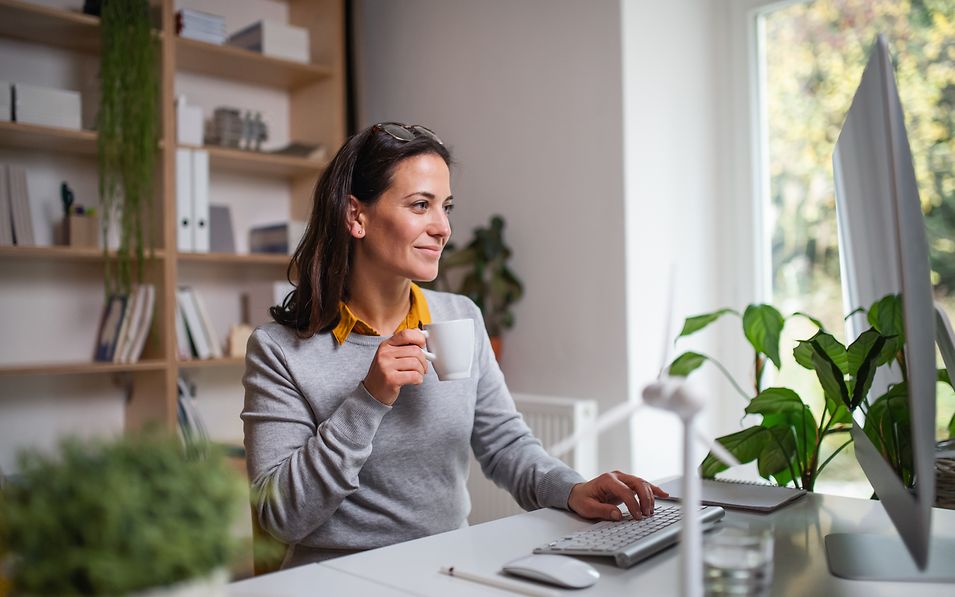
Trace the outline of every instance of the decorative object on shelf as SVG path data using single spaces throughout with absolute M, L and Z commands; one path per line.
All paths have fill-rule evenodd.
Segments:
M 227 355 L 233 357 L 245 357 L 247 344 L 250 337 L 253 331 L 252 327 L 246 324 L 234 324 L 230 327 L 227 345 Z
M 128 293 L 134 280 L 141 282 L 143 277 L 146 245 L 154 246 L 154 236 L 158 230 L 143 230 L 152 215 L 154 187 L 153 182 L 158 146 L 159 115 L 158 54 L 149 16 L 149 2 L 145 0 L 111 0 L 102 4 L 101 29 L 102 44 L 100 73 L 101 97 L 98 117 L 99 185 L 104 252 L 108 249 L 109 231 L 113 218 L 119 223 L 119 244 L 114 258 L 107 254 L 105 260 L 105 285 L 108 294 L 118 291 Z
M 10 552 L 10 575 L 16 595 L 125 595 L 153 588 L 181 588 L 183 582 L 197 585 L 192 595 L 223 595 L 227 574 L 225 570 L 238 551 L 233 529 L 240 512 L 245 512 L 242 483 L 218 448 L 189 444 L 185 450 L 180 438 L 152 433 L 109 440 L 64 440 L 55 456 L 32 451 L 19 454 L 19 478 L 3 487 L 0 503 L 0 543 Z
M 64 214 L 61 230 L 61 240 L 62 244 L 74 247 L 95 248 L 99 247 L 99 233 L 98 222 L 95 212 L 95 208 L 87 208 L 81 205 L 75 205 L 75 194 L 65 181 L 61 183 L 61 202 L 63 206 Z
M 176 33 L 181 37 L 218 45 L 223 44 L 226 38 L 225 18 L 222 16 L 187 8 L 176 11 L 175 18 Z
M 180 144 L 200 146 L 203 142 L 203 112 L 201 107 L 188 104 L 185 95 L 178 95 L 175 103 L 176 111 L 177 133 L 177 142 Z
M 686 376 L 709 360 L 717 366 L 747 403 L 744 413 L 762 415 L 762 423 L 719 438 L 718 442 L 744 463 L 757 460 L 759 475 L 780 485 L 790 484 L 811 491 L 818 477 L 835 456 L 851 443 L 852 413 L 862 405 L 868 410 L 864 430 L 887 459 L 908 487 L 914 480 L 908 437 L 905 366 L 901 367 L 903 379 L 874 400 L 866 402 L 877 368 L 895 363 L 904 364 L 904 334 L 898 295 L 886 295 L 867 310 L 870 327 L 847 347 L 826 331 L 820 320 L 799 311 L 785 318 L 771 305 L 749 305 L 741 316 L 744 335 L 755 351 L 753 393 L 745 391 L 714 358 L 695 352 L 683 352 L 668 366 L 669 376 Z M 798 364 L 814 373 L 824 392 L 825 408 L 818 422 L 809 407 L 794 390 L 783 387 L 763 388 L 761 380 L 767 361 L 781 367 L 779 341 L 785 321 L 795 317 L 805 317 L 819 329 L 810 339 L 797 341 L 793 354 Z M 726 314 L 741 315 L 733 309 L 721 309 L 715 312 L 689 317 L 677 339 L 694 334 Z M 711 478 L 727 468 L 710 453 L 700 465 L 702 477 Z M 847 439 L 822 462 L 821 449 L 823 437 L 842 433 Z M 948 381 L 947 374 L 940 373 L 940 380 Z M 894 429 L 892 434 L 884 434 L 883 429 Z
M 82 11 L 85 14 L 100 17 L 102 8 L 103 0 L 84 0 Z
M 294 251 L 305 232 L 308 223 L 304 221 L 295 220 L 276 224 L 255 227 L 249 230 L 249 253 L 267 253 L 290 254 Z
M 308 31 L 306 29 L 272 21 L 258 21 L 235 33 L 228 37 L 228 44 L 237 47 L 269 56 L 308 64 L 310 52 Z
M 523 296 L 523 287 L 520 280 L 507 264 L 513 252 L 504 242 L 505 220 L 499 215 L 493 215 L 487 228 L 478 227 L 473 230 L 474 238 L 467 246 L 457 251 L 453 243 L 447 245 L 441 259 L 438 278 L 427 286 L 442 290 L 448 290 L 452 287 L 447 276 L 450 271 L 462 268 L 465 274 L 460 283 L 453 291 L 470 297 L 481 310 L 496 355 L 499 360 L 502 352 L 501 339 L 503 331 L 514 326 L 514 317 L 510 307 Z
M 210 252 L 215 253 L 226 253 L 233 254 L 236 252 L 231 211 L 230 207 L 226 205 L 209 205 L 209 234 L 210 238 L 209 247 Z
M 205 136 L 205 140 L 207 144 L 253 151 L 261 151 L 262 143 L 268 139 L 268 128 L 263 120 L 261 112 L 247 110 L 243 113 L 239 108 L 219 107 L 214 110 L 213 118 L 209 121 Z

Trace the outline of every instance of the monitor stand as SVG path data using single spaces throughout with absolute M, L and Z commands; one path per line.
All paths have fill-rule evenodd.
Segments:
M 925 570 L 919 570 L 900 538 L 895 536 L 853 533 L 827 535 L 825 541 L 829 570 L 833 575 L 851 580 L 945 583 L 955 583 L 955 567 L 951 566 L 955 559 L 955 540 L 933 538 L 930 549 L 929 563 Z

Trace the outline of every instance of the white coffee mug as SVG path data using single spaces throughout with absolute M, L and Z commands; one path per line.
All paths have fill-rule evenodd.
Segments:
M 439 380 L 444 381 L 466 379 L 470 377 L 474 348 L 474 322 L 471 318 L 436 322 L 425 325 L 422 331 L 427 340 L 427 350 L 423 350 L 426 359 L 431 361 Z

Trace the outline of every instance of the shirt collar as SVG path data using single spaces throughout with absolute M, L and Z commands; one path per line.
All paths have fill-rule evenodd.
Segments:
M 355 315 L 345 302 L 340 302 L 340 321 L 332 331 L 339 345 L 343 344 L 347 338 L 352 332 L 364 335 L 381 336 L 379 332 Z M 410 291 L 411 303 L 407 316 L 394 332 L 420 327 L 419 324 L 423 325 L 431 323 L 430 311 L 422 289 L 412 282 Z

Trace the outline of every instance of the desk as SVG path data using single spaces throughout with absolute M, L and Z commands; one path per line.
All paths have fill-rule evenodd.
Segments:
M 467 528 L 328 561 L 310 567 L 314 572 L 285 571 L 246 582 L 258 582 L 263 587 L 273 586 L 289 595 L 312 595 L 318 586 L 321 575 L 334 571 L 377 584 L 367 592 L 357 589 L 346 593 L 351 597 L 367 594 L 385 594 L 385 588 L 426 596 L 503 597 L 509 593 L 437 573 L 441 566 L 454 565 L 486 575 L 496 574 L 504 562 L 530 553 L 533 548 L 569 532 L 585 528 L 594 523 L 560 510 L 545 509 L 518 515 Z M 775 573 L 772 595 L 811 595 L 876 597 L 911 594 L 914 585 L 848 581 L 831 576 L 827 568 L 824 537 L 831 532 L 895 533 L 879 502 L 841 497 L 810 494 L 794 503 L 772 514 L 756 514 L 728 511 L 724 521 L 730 523 L 772 525 L 775 537 Z M 585 558 L 601 572 L 601 578 L 596 585 L 584 590 L 566 590 L 566 594 L 584 597 L 602 595 L 675 595 L 679 589 L 678 548 L 671 548 L 629 569 L 619 569 L 603 558 Z M 955 540 L 955 511 L 936 509 L 933 518 L 933 535 Z M 920 597 L 955 595 L 955 586 L 919 583 L 916 588 Z M 293 574 L 306 578 L 311 574 L 315 580 L 304 584 L 309 590 L 300 592 L 282 583 L 283 576 Z M 230 584 L 230 596 L 251 594 L 231 591 L 244 583 Z M 322 594 L 347 594 L 330 590 Z

